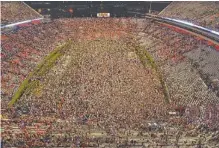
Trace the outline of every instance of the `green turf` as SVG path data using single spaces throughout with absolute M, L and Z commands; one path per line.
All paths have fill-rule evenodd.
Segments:
M 22 82 L 18 89 L 13 96 L 11 101 L 8 103 L 9 107 L 13 106 L 14 104 L 24 93 L 26 91 L 30 92 L 36 88 L 40 85 L 40 81 L 31 79 L 35 76 L 42 76 L 46 74 L 52 67 L 59 57 L 62 56 L 66 48 L 67 50 L 71 45 L 71 41 L 69 41 L 64 44 L 55 48 L 49 55 L 45 57 L 43 61 L 37 66 L 35 70 L 29 74 L 27 78 Z
M 163 89 L 164 97 L 165 100 L 168 104 L 170 101 L 170 97 L 168 89 L 163 77 L 161 72 L 153 58 L 147 50 L 142 47 L 138 46 L 136 46 L 135 51 L 144 67 L 148 66 L 147 65 L 147 64 L 151 66 L 154 70 L 155 68 L 156 74 L 157 72 L 158 77 Z

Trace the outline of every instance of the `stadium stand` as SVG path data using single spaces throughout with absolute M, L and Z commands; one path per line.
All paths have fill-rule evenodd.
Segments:
M 217 91 L 217 63 L 218 51 L 206 42 L 192 35 L 146 19 L 128 18 L 102 18 L 98 19 L 90 18 L 75 18 L 73 19 L 58 19 L 48 23 L 31 24 L 22 26 L 18 30 L 3 33 L 1 40 L 1 57 L 2 61 L 1 66 L 1 100 L 2 110 L 1 115 L 3 144 L 7 147 L 116 147 L 120 146 L 147 147 L 190 147 L 206 145 L 213 147 L 218 147 L 219 132 L 214 130 L 218 128 L 219 118 L 217 114 L 219 110 Z M 40 77 L 36 76 L 31 78 L 31 82 L 41 82 L 43 86 L 39 85 L 39 90 L 32 92 L 28 89 L 12 107 L 7 106 L 21 84 L 46 56 L 53 52 L 57 46 L 64 44 L 68 40 L 72 41 L 71 46 L 56 63 L 47 75 Z M 170 102 L 166 104 L 164 87 L 168 88 Z M 212 71 L 205 71 L 205 65 L 212 68 Z M 203 76 L 210 75 L 210 79 Z M 216 88 L 214 92 L 210 87 Z
M 3 25 L 19 22 L 29 20 L 40 18 L 42 18 L 42 16 L 33 9 L 25 4 L 24 2 L 1 2 L 1 24 L 5 24 Z
M 176 18 L 187 21 L 192 22 L 193 22 L 196 24 L 206 27 L 208 27 L 214 30 L 219 30 L 219 2 L 198 2 L 194 1 L 196 2 L 171 2 L 164 10 L 159 13 L 160 16 L 163 16 L 172 18 Z

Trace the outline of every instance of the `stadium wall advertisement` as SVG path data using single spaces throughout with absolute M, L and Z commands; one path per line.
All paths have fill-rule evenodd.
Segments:
M 110 17 L 110 13 L 97 13 L 97 17 Z

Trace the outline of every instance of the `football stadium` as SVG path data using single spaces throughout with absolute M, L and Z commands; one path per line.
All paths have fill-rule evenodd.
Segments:
M 25 2 L 19 1 L 3 1 L 1 5 L 1 135 L 1 147 L 12 147 L 29 148 L 48 147 L 53 148 L 62 147 L 75 148 L 73 147 L 132 148 L 219 148 L 219 2 L 209 1 L 173 1 L 152 1 L 115 2 L 111 1 L 29 1 Z

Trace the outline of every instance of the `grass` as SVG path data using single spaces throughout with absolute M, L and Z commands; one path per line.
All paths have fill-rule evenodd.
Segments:
M 135 51 L 144 67 L 146 67 L 148 63 L 154 70 L 155 68 L 156 74 L 157 72 L 158 77 L 163 89 L 164 98 L 166 102 L 166 103 L 170 103 L 170 97 L 168 89 L 163 77 L 161 72 L 153 58 L 148 51 L 139 46 L 136 46 Z
M 65 44 L 55 48 L 48 56 L 46 56 L 44 60 L 38 65 L 34 71 L 30 73 L 26 79 L 22 82 L 18 89 L 13 96 L 11 101 L 9 102 L 8 106 L 11 107 L 14 105 L 14 104 L 24 93 L 26 91 L 29 93 L 36 89 L 40 86 L 40 81 L 38 80 L 32 80 L 33 77 L 37 76 L 37 77 L 45 75 L 52 67 L 58 58 L 63 55 L 64 51 L 70 47 L 71 45 L 71 41 L 69 41 L 65 43 Z
M 31 72 L 28 76 L 22 83 L 19 87 L 18 89 L 13 96 L 11 101 L 8 103 L 9 107 L 13 106 L 13 105 L 24 93 L 25 92 L 29 93 L 34 92 L 37 94 L 41 93 L 40 92 L 40 88 L 39 90 L 38 87 L 42 87 L 39 80 L 33 80 L 34 77 L 41 77 L 47 73 L 53 66 L 59 57 L 61 57 L 64 53 L 65 49 L 67 49 L 71 46 L 71 42 L 69 41 L 66 43 L 58 47 L 54 50 L 47 56 L 45 58 L 36 68 L 33 72 Z M 146 50 L 139 46 L 138 45 L 135 49 L 135 51 L 143 65 L 145 67 L 146 67 L 148 63 L 156 72 L 158 76 L 160 82 L 162 86 L 165 99 L 165 100 L 168 104 L 170 102 L 170 98 L 168 89 L 161 73 L 152 56 Z

